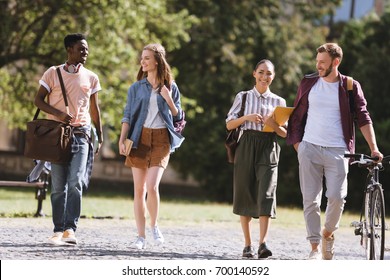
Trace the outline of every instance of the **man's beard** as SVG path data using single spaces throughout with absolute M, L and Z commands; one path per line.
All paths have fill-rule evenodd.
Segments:
M 325 77 L 329 76 L 329 75 L 332 71 L 333 70 L 332 65 L 332 63 L 329 67 L 329 68 L 326 69 L 324 75 L 321 77 Z

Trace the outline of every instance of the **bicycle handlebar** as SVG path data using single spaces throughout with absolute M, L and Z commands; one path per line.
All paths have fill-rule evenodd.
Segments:
M 365 166 L 370 165 L 386 164 L 390 164 L 390 155 L 383 157 L 382 161 L 378 163 L 379 157 L 372 157 L 364 154 L 356 153 L 354 154 L 344 154 L 344 157 L 347 158 L 357 158 L 359 159 L 354 161 L 350 164 L 357 164 Z
M 359 158 L 359 161 L 363 161 L 365 163 L 373 161 L 378 161 L 379 159 L 379 157 L 373 157 L 363 154 L 344 154 L 344 157 L 349 158 Z

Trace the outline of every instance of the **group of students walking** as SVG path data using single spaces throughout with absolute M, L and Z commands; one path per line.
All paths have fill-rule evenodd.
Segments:
M 253 71 L 255 85 L 251 90 L 238 92 L 225 120 L 228 131 L 240 127 L 241 133 L 234 163 L 233 213 L 239 216 L 244 239 L 243 258 L 252 258 L 256 256 L 261 259 L 273 256 L 267 244 L 270 221 L 276 217 L 276 194 L 280 148 L 277 137 L 287 138 L 287 143 L 294 146 L 297 152 L 299 165 L 299 175 L 308 239 L 311 245 L 309 259 L 332 259 L 334 254 L 334 233 L 338 228 L 347 193 L 348 161 L 342 157 L 345 152 L 353 152 L 355 142 L 353 117 L 350 109 L 346 86 L 346 77 L 337 71 L 343 56 L 341 47 L 334 43 L 327 43 L 317 48 L 316 73 L 304 77 L 299 86 L 293 112 L 287 124 L 278 124 L 271 115 L 276 106 L 286 107 L 286 100 L 271 91 L 270 86 L 275 76 L 275 67 L 270 60 L 264 59 L 258 62 Z M 141 250 L 146 248 L 146 215 L 148 212 L 153 240 L 156 244 L 162 244 L 165 240 L 158 224 L 160 202 L 159 185 L 172 153 L 183 143 L 184 137 L 174 129 L 173 122 L 183 119 L 179 89 L 173 78 L 164 47 L 159 44 L 149 44 L 143 48 L 137 80 L 128 90 L 118 147 L 120 154 L 126 156 L 125 166 L 131 167 L 134 185 L 134 214 L 138 234 L 131 246 Z M 65 64 L 51 67 L 43 74 L 34 104 L 48 114 L 48 118 L 68 123 L 84 133 L 77 135 L 72 147 L 73 156 L 69 164 L 51 164 L 51 199 L 54 229 L 49 241 L 52 245 L 77 244 L 76 231 L 81 211 L 82 193 L 89 179 L 79 174 L 87 174 L 90 155 L 99 153 L 103 140 L 98 94 L 101 88 L 98 76 L 84 67 L 89 53 L 86 37 L 82 34 L 68 34 L 64 40 L 67 57 Z M 359 82 L 354 81 L 353 86 L 355 110 L 358 124 L 370 148 L 372 156 L 383 157 L 377 146 L 372 121 L 366 107 L 366 101 Z M 320 209 L 323 183 L 325 177 L 327 204 L 324 227 L 321 226 Z M 56 72 L 58 66 L 62 74 L 70 106 L 69 111 L 65 109 L 60 85 Z M 259 236 L 257 253 L 251 236 L 251 219 L 259 219 Z M 91 149 L 90 140 L 92 124 L 96 130 L 97 139 L 95 148 Z M 125 139 L 130 139 L 133 144 L 130 153 L 126 153 Z M 243 116 L 239 115 L 244 94 L 246 102 Z M 263 131 L 265 125 L 271 127 L 273 132 Z

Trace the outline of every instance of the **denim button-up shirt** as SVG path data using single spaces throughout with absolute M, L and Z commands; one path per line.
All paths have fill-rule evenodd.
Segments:
M 131 85 L 128 91 L 127 98 L 127 102 L 124 111 L 124 115 L 122 119 L 122 123 L 125 122 L 129 124 L 130 128 L 128 138 L 133 141 L 133 148 L 137 148 L 140 140 L 142 130 L 147 116 L 149 105 L 152 87 L 145 77 L 144 79 L 138 81 Z M 172 116 L 172 114 L 167 103 L 161 95 L 157 95 L 157 103 L 160 114 L 164 121 L 169 132 L 170 140 L 170 151 L 172 152 L 179 147 L 184 140 L 183 136 L 174 130 L 173 121 L 181 120 L 183 116 L 183 112 L 181 108 L 180 92 L 175 82 L 173 82 L 171 87 L 172 93 L 172 98 L 177 109 L 179 110 L 177 116 Z

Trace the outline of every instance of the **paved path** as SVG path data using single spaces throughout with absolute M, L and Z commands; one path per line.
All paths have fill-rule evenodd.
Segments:
M 232 260 L 241 259 L 241 252 L 243 245 L 243 240 L 239 223 L 210 222 L 198 224 L 187 223 L 182 225 L 160 222 L 160 228 L 164 235 L 166 242 L 161 246 L 157 247 L 150 243 L 146 249 L 141 251 L 129 247 L 135 236 L 135 224 L 133 220 L 127 219 L 81 219 L 77 233 L 80 245 L 55 247 L 47 243 L 47 239 L 51 234 L 52 225 L 50 217 L 45 218 L 0 218 L 0 260 L 7 260 L 127 260 L 131 259 L 148 260 Z M 307 258 L 309 251 L 309 245 L 305 238 L 305 231 L 302 227 L 298 228 L 286 228 L 273 221 L 270 231 L 268 244 L 274 255 L 271 259 L 282 260 L 302 260 Z M 364 260 L 364 251 L 358 244 L 359 238 L 353 235 L 353 228 L 340 228 L 336 235 L 336 260 Z M 390 247 L 390 232 L 387 231 L 386 245 Z M 387 247 L 385 258 L 390 261 L 390 251 Z M 253 236 L 257 236 L 258 227 L 253 226 Z

